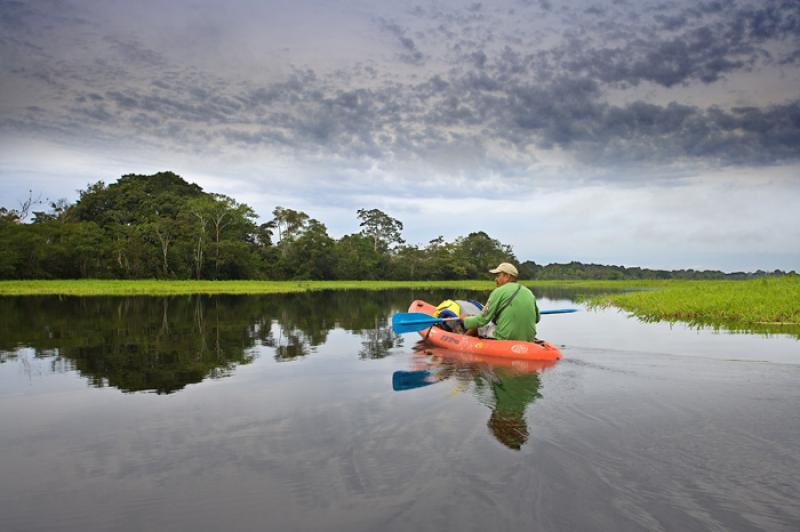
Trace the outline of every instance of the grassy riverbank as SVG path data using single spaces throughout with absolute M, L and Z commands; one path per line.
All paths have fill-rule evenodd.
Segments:
M 475 290 L 491 290 L 495 284 L 490 280 L 482 281 L 203 281 L 130 280 L 31 280 L 29 281 L 0 281 L 0 296 L 19 295 L 116 296 L 143 295 L 159 296 L 172 295 L 207 294 L 254 295 L 276 293 L 287 293 L 320 290 L 378 290 L 398 288 L 445 288 Z
M 684 321 L 692 324 L 759 331 L 800 334 L 800 276 L 788 275 L 781 277 L 765 277 L 743 281 L 524 281 L 531 288 L 561 288 L 587 291 L 587 300 L 590 306 L 617 306 L 646 321 Z M 31 281 L 0 281 L 0 296 L 29 295 L 112 296 L 148 295 L 153 296 L 200 294 L 231 294 L 248 295 L 325 290 L 378 290 L 398 288 L 432 289 L 436 288 L 489 291 L 495 286 L 492 280 L 455 281 L 172 281 L 150 280 L 35 280 Z M 604 295 L 597 295 L 598 291 L 607 291 Z
M 319 290 L 379 290 L 401 288 L 432 289 L 453 289 L 489 291 L 495 287 L 493 280 L 429 281 L 259 281 L 157 280 L 34 280 L 0 281 L 0 296 L 57 295 L 84 296 L 170 295 L 215 294 L 249 295 L 297 292 Z M 525 285 L 533 287 L 585 289 L 589 292 L 652 289 L 668 286 L 681 281 L 522 281 Z
M 765 277 L 743 281 L 669 281 L 641 287 L 650 289 L 627 292 L 598 295 L 589 299 L 590 306 L 615 306 L 628 311 L 644 321 L 682 321 L 697 325 L 767 332 L 783 332 L 800 335 L 800 276 L 788 275 L 781 277 Z

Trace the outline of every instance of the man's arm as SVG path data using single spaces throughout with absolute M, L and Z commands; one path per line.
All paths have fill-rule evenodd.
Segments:
M 491 293 L 487 303 L 480 314 L 474 316 L 470 316 L 463 319 L 464 325 L 466 329 L 480 328 L 488 324 L 494 316 L 494 309 L 497 308 L 497 290 L 495 290 Z

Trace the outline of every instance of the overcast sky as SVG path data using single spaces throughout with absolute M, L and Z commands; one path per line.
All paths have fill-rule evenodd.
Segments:
M 326 224 L 333 237 L 357 231 L 356 208 L 378 208 L 403 222 L 406 241 L 422 245 L 441 234 L 448 240 L 480 229 L 514 248 L 518 258 L 543 264 L 570 260 L 662 268 L 800 270 L 800 3 L 796 0 L 651 2 L 523 0 L 468 2 L 283 1 L 137 0 L 0 1 L 0 205 L 13 208 L 28 196 L 75 201 L 79 190 L 96 181 L 113 182 L 124 174 L 171 170 L 211 192 L 224 193 L 252 206 L 265 221 L 277 205 L 302 210 Z

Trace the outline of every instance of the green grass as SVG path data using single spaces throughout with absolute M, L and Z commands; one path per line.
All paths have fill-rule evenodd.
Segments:
M 152 295 L 225 294 L 255 295 L 260 294 L 297 292 L 319 290 L 379 290 L 399 288 L 436 289 L 453 289 L 489 291 L 495 287 L 493 280 L 431 281 L 241 281 L 173 280 L 86 280 L 34 280 L 0 281 L 0 296 L 48 295 L 98 296 Z M 534 281 L 522 281 L 526 286 L 536 287 L 599 290 L 628 290 L 658 287 L 665 283 L 658 281 Z
M 644 321 L 683 321 L 693 325 L 757 332 L 784 332 L 800 337 L 800 276 L 789 275 L 780 277 L 765 277 L 743 281 L 669 281 L 640 286 L 646 289 L 633 292 L 612 293 L 594 296 L 588 299 L 589 306 L 615 306 L 626 310 Z
M 495 284 L 490 280 L 482 281 L 201 281 L 136 280 L 31 280 L 29 281 L 0 281 L 0 296 L 46 295 L 97 296 L 149 295 L 154 296 L 200 294 L 230 294 L 249 295 L 298 292 L 318 290 L 378 290 L 398 288 L 445 288 L 475 290 L 491 290 Z

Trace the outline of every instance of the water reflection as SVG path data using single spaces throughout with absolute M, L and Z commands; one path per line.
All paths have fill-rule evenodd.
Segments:
M 14 357 L 17 347 L 31 347 L 37 359 L 53 358 L 53 371 L 77 370 L 95 387 L 112 386 L 126 392 L 148 390 L 160 393 L 170 393 L 208 377 L 220 377 L 228 374 L 235 365 L 250 362 L 254 356 L 248 352 L 255 338 L 268 339 L 269 328 L 260 328 L 252 321 L 231 318 L 248 314 L 245 302 L 231 298 L 182 297 L 178 298 L 75 298 L 38 297 L 34 298 L 5 298 L 0 309 L 0 350 L 5 358 Z
M 335 329 L 348 331 L 358 338 L 357 356 L 361 359 L 382 359 L 403 345 L 404 337 L 392 334 L 388 318 L 394 311 L 405 311 L 410 301 L 416 298 L 438 301 L 448 298 L 485 299 L 488 293 L 461 290 L 445 291 L 386 290 L 382 291 L 327 291 L 259 296 L 100 297 L 92 298 L 64 297 L 9 297 L 0 299 L 0 363 L 13 359 L 24 365 L 28 359 L 19 355 L 21 349 L 28 349 L 35 361 L 49 361 L 52 373 L 77 371 L 95 387 L 115 387 L 125 392 L 152 391 L 161 394 L 173 393 L 204 379 L 229 376 L 237 365 L 251 363 L 262 351 L 258 347 L 270 347 L 277 362 L 295 361 L 312 355 L 328 341 L 330 332 Z
M 472 299 L 472 294 L 404 290 L 395 292 L 347 292 L 248 297 L 194 297 L 113 299 L 0 298 L 0 361 L 0 418 L 0 513 L 5 530 L 171 530 L 249 529 L 318 530 L 564 529 L 795 530 L 800 519 L 798 414 L 800 369 L 796 340 L 699 334 L 681 327 L 647 326 L 616 311 L 588 312 L 543 318 L 541 336 L 564 344 L 565 359 L 543 372 L 542 364 L 411 349 L 419 335 L 392 338 L 385 319 L 414 300 Z M 130 390 L 178 391 L 189 381 L 232 373 L 225 386 L 195 386 L 176 397 L 129 395 L 86 387 L 85 380 Z M 384 380 L 401 368 L 395 383 L 395 393 Z M 543 302 L 542 309 L 569 305 L 561 300 Z
M 358 355 L 362 359 L 378 359 L 383 358 L 389 355 L 391 349 L 402 346 L 403 344 L 403 338 L 395 334 L 392 330 L 389 319 L 385 316 L 380 317 L 375 316 L 372 329 L 364 329 L 361 333 L 362 337 L 361 348 Z
M 510 449 L 519 450 L 527 441 L 530 434 L 525 415 L 528 407 L 541 397 L 539 371 L 554 365 L 556 361 L 528 361 L 489 357 L 434 348 L 418 342 L 414 350 L 413 369 L 409 371 L 396 371 L 393 375 L 393 390 L 400 391 L 423 387 L 450 379 L 456 380 L 457 389 L 470 392 L 492 412 L 486 425 L 497 440 Z
M 234 367 L 254 360 L 257 346 L 273 347 L 276 361 L 286 361 L 308 356 L 327 341 L 329 332 L 337 326 L 361 337 L 360 358 L 383 358 L 394 348 L 402 345 L 402 339 L 391 334 L 386 318 L 393 310 L 408 304 L 408 292 L 323 292 L 262 296 L 206 296 L 103 298 L 51 297 L 13 297 L 0 300 L 0 363 L 18 359 L 23 366 L 29 358 L 21 355 L 23 349 L 32 352 L 35 359 L 50 360 L 52 372 L 77 371 L 95 387 L 113 386 L 125 392 L 152 391 L 161 394 L 172 393 L 206 378 L 217 378 L 229 375 Z
M 612 292 L 627 292 L 636 290 L 629 288 L 603 288 L 560 286 L 535 286 L 530 288 L 537 298 L 541 299 L 579 301 L 587 299 L 593 296 L 605 294 Z
M 779 335 L 785 335 L 794 337 L 796 339 L 800 340 L 800 325 L 795 323 L 783 322 L 760 322 L 744 324 L 737 322 L 721 320 L 698 318 L 687 320 L 667 320 L 657 317 L 630 314 L 634 317 L 644 323 L 654 323 L 667 322 L 671 324 L 678 323 L 684 323 L 692 329 L 697 331 L 706 330 L 710 330 L 716 333 L 727 332 L 725 333 L 748 335 L 757 334 L 766 336 Z
M 250 299 L 268 299 L 277 311 L 273 318 L 278 327 L 277 335 L 263 344 L 275 348 L 277 361 L 286 361 L 309 355 L 327 341 L 329 332 L 337 327 L 357 334 L 361 337 L 360 359 L 382 358 L 388 355 L 390 350 L 402 345 L 403 339 L 392 334 L 387 318 L 395 309 L 407 307 L 408 302 L 408 290 L 375 292 L 353 291 L 326 291 L 255 297 Z

